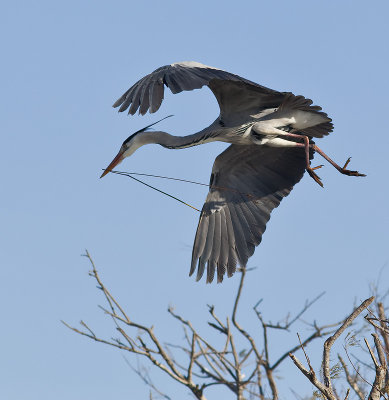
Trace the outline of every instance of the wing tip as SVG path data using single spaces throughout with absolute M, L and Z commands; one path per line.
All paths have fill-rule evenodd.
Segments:
M 237 262 L 228 263 L 225 265 L 223 265 L 211 260 L 207 261 L 207 271 L 206 284 L 211 284 L 214 280 L 216 271 L 216 283 L 218 284 L 223 282 L 225 275 L 230 278 L 238 271 Z M 197 268 L 196 282 L 199 282 L 202 278 L 204 274 L 205 270 L 205 262 L 200 260 L 200 258 L 198 258 L 194 260 L 193 259 L 189 273 L 190 278 L 194 274 Z M 246 269 L 246 264 L 242 262 L 238 261 L 239 265 L 241 269 Z

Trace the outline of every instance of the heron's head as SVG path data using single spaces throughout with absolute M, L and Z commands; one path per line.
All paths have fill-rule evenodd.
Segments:
M 142 134 L 145 132 L 152 126 L 166 118 L 170 117 L 171 115 L 164 118 L 148 126 L 137 131 L 128 137 L 123 143 L 118 153 L 112 161 L 104 171 L 100 177 L 101 178 L 103 177 L 115 168 L 119 164 L 123 161 L 124 158 L 128 157 L 134 153 L 138 148 L 148 143 L 149 143 L 147 136 Z
M 123 143 L 118 153 L 112 161 L 107 167 L 104 171 L 100 177 L 101 178 L 103 177 L 111 171 L 118 165 L 122 162 L 124 158 L 128 157 L 133 154 L 136 150 L 144 144 L 139 136 L 140 132 L 136 132 L 127 138 Z

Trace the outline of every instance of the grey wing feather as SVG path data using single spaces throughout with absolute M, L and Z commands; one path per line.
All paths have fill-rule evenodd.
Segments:
M 311 112 L 323 117 L 323 122 L 313 126 L 302 129 L 297 129 L 291 132 L 303 133 L 308 136 L 319 138 L 327 135 L 333 131 L 333 126 L 332 121 L 325 112 L 321 111 L 322 109 L 320 106 L 312 105 L 312 100 L 300 95 L 295 95 L 292 93 L 287 93 L 283 101 L 279 107 L 279 111 L 286 110 L 299 110 L 307 112 Z
M 227 226 L 226 221 L 226 217 L 223 209 L 221 209 L 219 213 L 220 214 L 221 230 L 221 234 L 220 239 L 221 243 L 220 247 L 219 258 L 214 260 L 217 267 L 217 277 L 218 282 L 221 282 L 226 271 L 229 253 L 229 246 Z
M 113 107 L 119 107 L 120 113 L 128 108 L 128 114 L 135 114 L 139 108 L 139 113 L 143 115 L 148 111 L 152 113 L 158 111 L 164 96 L 164 84 L 174 93 L 192 90 L 208 85 L 214 94 L 219 104 L 222 117 L 227 118 L 234 114 L 242 112 L 259 112 L 262 108 L 276 107 L 280 105 L 286 94 L 265 87 L 231 73 L 194 62 L 183 62 L 164 66 L 159 68 L 150 74 L 141 79 L 129 89 L 114 103 Z
M 305 155 L 303 149 L 291 148 L 282 149 L 263 146 L 252 146 L 232 145 L 216 158 L 213 168 L 210 190 L 202 210 L 196 234 L 192 255 L 192 263 L 190 272 L 191 276 L 197 267 L 197 280 L 201 279 L 207 263 L 207 282 L 212 282 L 216 269 L 218 282 L 222 282 L 225 271 L 229 277 L 235 272 L 237 262 L 244 268 L 249 258 L 253 255 L 256 246 L 260 243 L 272 210 L 278 206 L 281 200 L 289 194 L 295 184 L 302 178 L 306 166 Z
M 301 132 L 311 137 L 320 138 L 327 135 L 331 132 L 333 131 L 333 126 L 332 122 L 325 122 L 314 126 L 305 128 L 303 129 L 297 130 L 297 132 Z
M 224 210 L 226 221 L 227 230 L 228 250 L 228 258 L 226 268 L 228 277 L 231 277 L 234 273 L 236 269 L 236 265 L 238 261 L 238 258 L 236 250 L 235 238 L 230 212 L 228 207 L 225 207 Z M 192 253 L 192 263 L 196 261 L 196 255 Z M 223 277 L 220 278 L 219 282 L 222 282 Z
M 246 120 L 249 115 L 256 115 L 265 109 L 277 108 L 281 110 L 298 110 L 311 112 L 323 117 L 322 122 L 314 126 L 299 130 L 298 132 L 313 137 L 323 137 L 333 130 L 333 126 L 326 113 L 320 111 L 321 107 L 312 105 L 312 100 L 286 92 L 279 92 L 253 82 L 234 74 L 195 62 L 182 62 L 161 67 L 141 79 L 129 89 L 114 103 L 113 107 L 119 107 L 120 112 L 127 110 L 129 114 L 135 114 L 139 108 L 139 114 L 143 115 L 148 112 L 153 113 L 160 109 L 164 96 L 164 86 L 168 87 L 174 94 L 179 92 L 197 89 L 207 85 L 215 96 L 220 108 L 220 117 L 225 124 L 234 123 L 238 120 Z

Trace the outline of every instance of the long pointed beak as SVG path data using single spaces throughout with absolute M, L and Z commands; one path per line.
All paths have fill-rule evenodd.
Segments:
M 107 174 L 124 159 L 122 150 L 120 150 L 118 154 L 116 156 L 108 166 L 105 170 L 100 177 L 101 178 L 105 176 Z

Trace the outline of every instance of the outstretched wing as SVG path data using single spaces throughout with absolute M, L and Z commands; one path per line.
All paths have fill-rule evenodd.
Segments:
M 184 91 L 188 91 L 201 88 L 205 85 L 209 86 L 218 101 L 222 116 L 227 118 L 242 112 L 257 112 L 265 108 L 278 107 L 282 102 L 286 94 L 262 86 L 231 73 L 195 62 L 181 62 L 161 67 L 138 81 L 129 89 L 114 103 L 113 107 L 119 107 L 120 113 L 128 108 L 128 114 L 135 114 L 138 109 L 140 114 L 144 115 L 149 110 L 152 114 L 160 108 L 164 95 L 164 84 L 175 94 Z
M 192 275 L 197 267 L 197 281 L 201 278 L 207 264 L 207 282 L 212 282 L 216 269 L 218 282 L 222 282 L 225 272 L 229 277 L 235 272 L 237 263 L 243 267 L 247 264 L 248 258 L 252 256 L 256 246 L 260 243 L 272 210 L 279 205 L 280 201 L 289 194 L 295 184 L 300 181 L 304 173 L 306 165 L 304 151 L 296 148 L 275 148 L 263 146 L 252 146 L 232 145 L 216 158 L 211 175 L 210 189 L 201 213 L 194 243 L 190 273 Z

